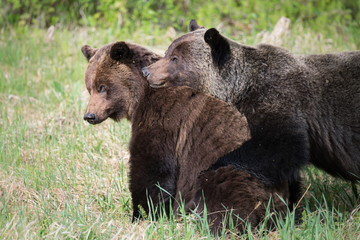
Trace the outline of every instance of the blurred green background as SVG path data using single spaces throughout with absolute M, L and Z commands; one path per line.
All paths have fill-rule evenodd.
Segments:
M 224 32 L 233 36 L 240 34 L 253 34 L 265 30 L 270 30 L 281 16 L 289 17 L 293 24 L 300 23 L 306 28 L 310 28 L 314 31 L 321 31 L 325 37 L 332 36 L 336 33 L 342 35 L 359 36 L 360 12 L 359 13 L 360 0 L 274 0 L 270 1 L 254 0 L 236 0 L 232 1 L 224 0 L 203 1 L 199 0 L 144 0 L 140 1 L 130 0 L 105 0 L 101 1 L 81 0 L 67 0 L 63 1 L 51 0 L 2 0 L 0 4 L 1 13 L 0 26 L 22 26 L 30 24 L 41 28 L 45 28 L 51 25 L 72 29 L 76 27 L 95 27 L 115 29 L 121 30 L 122 34 L 132 34 L 140 29 L 146 34 L 155 34 L 171 27 L 178 31 L 183 32 L 187 30 L 187 25 L 190 19 L 194 18 L 203 25 L 209 27 L 217 27 L 221 22 Z

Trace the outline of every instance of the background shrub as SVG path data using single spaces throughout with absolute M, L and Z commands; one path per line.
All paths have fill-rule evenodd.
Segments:
M 354 0 L 274 0 L 270 1 L 252 0 L 236 0 L 232 1 L 224 0 L 203 1 L 199 0 L 145 0 L 141 1 L 127 0 L 104 0 L 100 1 L 82 0 L 67 0 L 63 1 L 51 0 L 2 0 L 0 7 L 1 11 L 0 26 L 21 25 L 31 24 L 40 27 L 47 27 L 54 25 L 70 28 L 77 26 L 119 28 L 130 33 L 139 29 L 149 34 L 157 29 L 165 29 L 172 27 L 177 31 L 186 31 L 189 20 L 193 17 L 206 26 L 216 26 L 220 24 L 226 25 L 225 30 L 234 35 L 239 33 L 252 34 L 261 30 L 270 30 L 281 16 L 286 16 L 294 22 L 301 22 L 306 27 L 310 27 L 314 30 L 327 32 L 329 25 L 336 27 L 338 32 L 343 32 L 343 26 L 347 26 L 353 30 L 359 28 L 360 16 L 359 10 L 360 0 Z

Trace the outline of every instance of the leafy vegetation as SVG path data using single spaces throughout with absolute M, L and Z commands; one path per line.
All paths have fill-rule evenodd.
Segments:
M 333 33 L 332 27 L 336 28 L 337 33 L 341 34 L 358 33 L 360 21 L 359 0 L 302 0 L 298 1 L 284 0 L 261 1 L 257 0 L 236 0 L 232 1 L 218 0 L 204 4 L 202 0 L 183 0 L 179 1 L 171 0 L 146 0 L 142 1 L 124 0 L 105 0 L 101 1 L 81 0 L 58 1 L 54 0 L 3 0 L 0 6 L 1 11 L 0 26 L 14 25 L 19 26 L 30 24 L 41 27 L 48 27 L 52 25 L 73 27 L 78 26 L 120 29 L 126 33 L 131 33 L 141 28 L 146 34 L 152 34 L 154 30 L 165 29 L 171 27 L 178 31 L 186 31 L 189 19 L 194 18 L 206 26 L 218 26 L 221 22 L 228 33 L 234 35 L 243 33 L 247 34 L 254 34 L 262 30 L 270 30 L 281 16 L 286 16 L 294 22 L 298 22 L 315 31 L 321 31 L 327 35 Z
M 282 45 L 295 53 L 319 53 L 359 49 L 359 1 L 344 1 L 312 0 L 295 2 L 288 0 L 264 1 L 228 1 L 218 0 L 210 2 L 161 0 L 157 1 L 105 1 L 3 0 L 0 4 L 0 233 L 0 239 L 49 238 L 70 238 L 93 239 L 123 238 L 178 239 L 212 238 L 208 224 L 196 214 L 164 217 L 152 222 L 152 215 L 145 221 L 131 222 L 131 201 L 128 185 L 128 159 L 127 144 L 130 134 L 130 124 L 125 121 L 115 123 L 109 120 L 97 126 L 92 126 L 81 120 L 89 97 L 83 79 L 87 63 L 80 51 L 81 45 L 86 44 L 96 47 L 118 40 L 129 41 L 148 46 L 161 54 L 174 38 L 185 32 L 190 19 L 195 17 L 202 26 L 217 27 L 226 35 L 247 44 L 258 44 L 266 32 L 270 32 L 279 18 L 284 15 L 292 20 L 289 31 L 282 38 Z M 275 229 L 269 231 L 262 225 L 252 232 L 248 229 L 242 236 L 251 239 L 357 239 L 360 234 L 359 198 L 350 183 L 334 178 L 311 166 L 301 171 L 304 179 L 303 197 L 295 212 L 288 212 L 284 220 L 275 215 Z M 238 239 L 235 230 L 220 233 L 221 238 Z M 47 29 L 51 24 L 56 27 Z

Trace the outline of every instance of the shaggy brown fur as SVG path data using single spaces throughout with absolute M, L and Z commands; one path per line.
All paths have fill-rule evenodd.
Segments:
M 85 75 L 85 82 L 90 95 L 89 104 L 84 119 L 93 124 L 100 123 L 109 117 L 115 120 L 119 120 L 124 117 L 128 118 L 132 124 L 132 134 L 129 147 L 130 151 L 130 189 L 134 208 L 133 217 L 140 218 L 139 205 L 148 213 L 148 195 L 151 199 L 156 209 L 162 202 L 168 211 L 171 198 L 174 210 L 178 207 L 177 203 L 183 200 L 186 204 L 186 212 L 199 206 L 203 208 L 202 191 L 204 190 L 208 213 L 221 212 L 209 215 L 209 219 L 215 221 L 214 228 L 218 227 L 225 213 L 223 204 L 244 219 L 248 217 L 254 227 L 265 217 L 264 207 L 272 195 L 275 199 L 274 209 L 278 211 L 284 211 L 287 207 L 279 200 L 278 196 L 287 199 L 289 195 L 287 184 L 283 184 L 281 188 L 269 188 L 243 170 L 232 167 L 208 169 L 215 163 L 218 158 L 240 146 L 243 142 L 249 139 L 249 131 L 246 119 L 234 108 L 222 101 L 187 87 L 180 87 L 155 90 L 150 87 L 141 72 L 141 68 L 159 59 L 157 55 L 139 46 L 122 42 L 117 42 L 98 49 L 93 49 L 86 45 L 81 49 L 89 62 Z
M 228 217 L 230 211 L 237 215 L 240 219 L 233 217 L 234 226 L 239 225 L 246 220 L 251 223 L 260 223 L 264 218 L 264 214 L 266 211 L 267 202 L 269 198 L 269 193 L 271 191 L 273 203 L 277 211 L 283 211 L 283 209 L 278 207 L 284 205 L 283 200 L 278 197 L 277 195 L 288 198 L 288 194 L 284 195 L 284 193 L 288 193 L 288 185 L 286 184 L 281 185 L 277 188 L 268 187 L 256 178 L 255 178 L 245 171 L 239 174 L 239 170 L 231 165 L 217 168 L 211 168 L 201 174 L 197 181 L 197 190 L 194 201 L 195 202 L 200 204 L 197 210 L 201 212 L 204 210 L 204 205 L 202 199 L 205 198 L 206 205 L 209 212 L 208 217 L 212 223 L 213 228 L 218 229 L 221 227 L 223 219 Z M 235 202 L 241 204 L 242 207 L 233 210 L 228 206 L 234 206 Z M 271 226 L 273 223 L 270 219 L 267 225 Z M 241 189 L 241 194 L 237 191 Z M 226 212 L 224 206 L 228 208 Z M 218 203 L 221 198 L 221 204 Z M 209 206 L 212 208 L 209 211 Z M 249 214 L 249 209 L 252 212 Z
M 153 88 L 186 85 L 211 94 L 236 106 L 239 111 L 245 114 L 251 131 L 251 138 L 238 149 L 221 160 L 239 159 L 236 164 L 245 165 L 248 171 L 264 175 L 264 182 L 271 185 L 286 180 L 292 183 L 299 179 L 298 172 L 300 167 L 310 162 L 332 174 L 352 181 L 360 179 L 360 51 L 318 55 L 295 55 L 285 49 L 264 44 L 253 47 L 239 44 L 223 36 L 215 29 L 200 29 L 193 22 L 190 29 L 195 30 L 175 40 L 169 47 L 164 58 L 144 69 L 143 72 Z M 295 194 L 298 187 L 296 183 L 293 187 Z

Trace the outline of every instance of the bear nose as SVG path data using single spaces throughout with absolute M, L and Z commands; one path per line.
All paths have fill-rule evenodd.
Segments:
M 95 121 L 96 115 L 93 113 L 88 113 L 84 114 L 84 115 L 83 119 L 89 122 L 93 121 L 94 119 Z
M 146 78 L 150 76 L 150 74 L 149 70 L 145 67 L 143 69 L 142 67 L 142 72 L 144 77 Z

